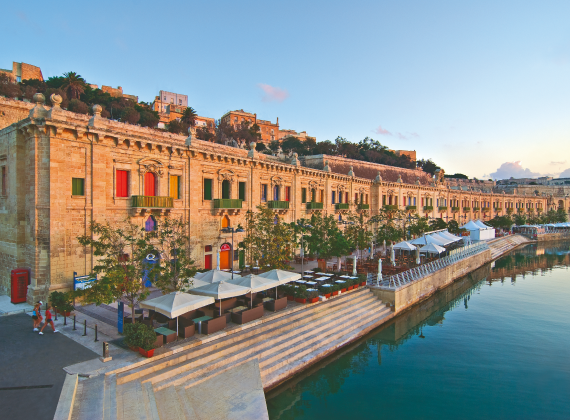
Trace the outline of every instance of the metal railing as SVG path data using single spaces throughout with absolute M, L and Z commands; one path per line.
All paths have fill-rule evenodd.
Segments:
M 213 205 L 214 209 L 241 209 L 242 207 L 242 200 L 236 199 L 214 199 L 213 201 Z
M 323 203 L 319 202 L 309 202 L 306 204 L 306 208 L 309 210 L 322 210 L 323 208 Z
M 448 256 L 444 257 L 391 276 L 383 276 L 379 282 L 376 274 L 368 277 L 368 285 L 394 289 L 416 281 L 434 272 L 481 252 L 490 249 L 487 243 L 482 242 L 469 245 L 450 251 Z
M 164 196 L 144 196 L 132 195 L 132 207 L 139 208 L 173 208 L 173 198 Z
M 348 210 L 349 208 L 349 204 L 347 203 L 338 203 L 336 204 L 335 205 L 335 210 Z
M 369 210 L 369 204 L 358 204 L 357 206 L 358 210 Z
M 289 209 L 289 201 L 280 201 L 275 200 L 271 201 L 268 201 L 267 203 L 267 207 L 271 209 Z

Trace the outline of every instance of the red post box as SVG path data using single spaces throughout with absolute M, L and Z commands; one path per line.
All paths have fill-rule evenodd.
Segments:
M 28 283 L 29 285 L 29 273 L 28 269 L 15 269 L 11 271 L 11 303 L 21 303 L 26 302 Z

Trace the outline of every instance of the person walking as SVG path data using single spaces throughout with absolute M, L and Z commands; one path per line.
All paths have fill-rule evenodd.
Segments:
M 33 322 L 33 331 L 36 332 L 39 330 L 39 327 L 42 321 L 41 310 L 42 301 L 40 301 L 35 304 L 32 314 Z
M 49 323 L 54 333 L 58 332 L 58 331 L 55 327 L 52 319 L 52 315 L 50 310 L 52 306 L 48 304 L 48 306 L 45 312 L 46 318 L 46 319 L 43 326 L 39 332 L 40 335 L 43 335 L 43 329 L 46 327 Z

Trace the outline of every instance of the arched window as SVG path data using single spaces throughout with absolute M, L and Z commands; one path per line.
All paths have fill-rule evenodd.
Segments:
M 156 221 L 154 217 L 153 215 L 149 216 L 145 222 L 145 231 L 150 232 L 155 231 L 156 229 Z
M 228 216 L 226 214 L 222 219 L 222 223 L 221 227 L 223 228 L 227 228 L 230 227 L 230 220 Z
M 230 183 L 228 180 L 224 180 L 223 182 L 222 180 L 222 199 L 230 199 Z
M 144 195 L 147 196 L 155 196 L 156 194 L 156 176 L 154 173 L 150 172 L 146 172 L 144 178 Z

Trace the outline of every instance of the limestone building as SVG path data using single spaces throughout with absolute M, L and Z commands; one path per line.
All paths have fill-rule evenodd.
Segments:
M 43 81 L 43 76 L 40 68 L 26 63 L 21 63 L 13 62 L 12 68 L 11 70 L 5 69 L 0 69 L 0 73 L 5 73 L 9 75 L 11 79 L 15 82 L 21 82 L 25 80 L 33 79 L 37 79 Z
M 0 99 L 0 122 L 7 122 L 0 131 L 0 171 L 2 184 L 0 194 L 0 294 L 10 294 L 10 271 L 16 268 L 28 268 L 31 274 L 28 301 L 36 300 L 51 291 L 72 289 L 74 272 L 80 275 L 89 274 L 94 259 L 78 244 L 77 236 L 85 234 L 90 221 L 118 221 L 130 216 L 143 226 L 152 228 L 157 216 L 167 214 L 184 220 L 194 247 L 194 258 L 203 268 L 215 264 L 215 254 L 221 250 L 222 268 L 238 264 L 240 255 L 231 249 L 231 235 L 220 231 L 224 227 L 245 224 L 245 213 L 264 203 L 289 222 L 308 217 L 315 211 L 340 216 L 351 210 L 374 216 L 382 206 L 392 206 L 422 215 L 462 221 L 472 218 L 488 219 L 520 206 L 526 213 L 544 211 L 550 203 L 545 197 L 487 193 L 474 189 L 452 189 L 440 179 L 432 179 L 421 171 L 396 168 L 332 156 L 278 157 L 203 141 L 110 120 L 100 117 L 101 108 L 95 105 L 93 117 L 64 111 L 57 104 L 50 109 L 44 105 L 43 95 L 37 94 L 34 104 Z M 242 240 L 241 234 L 236 234 L 234 244 Z

